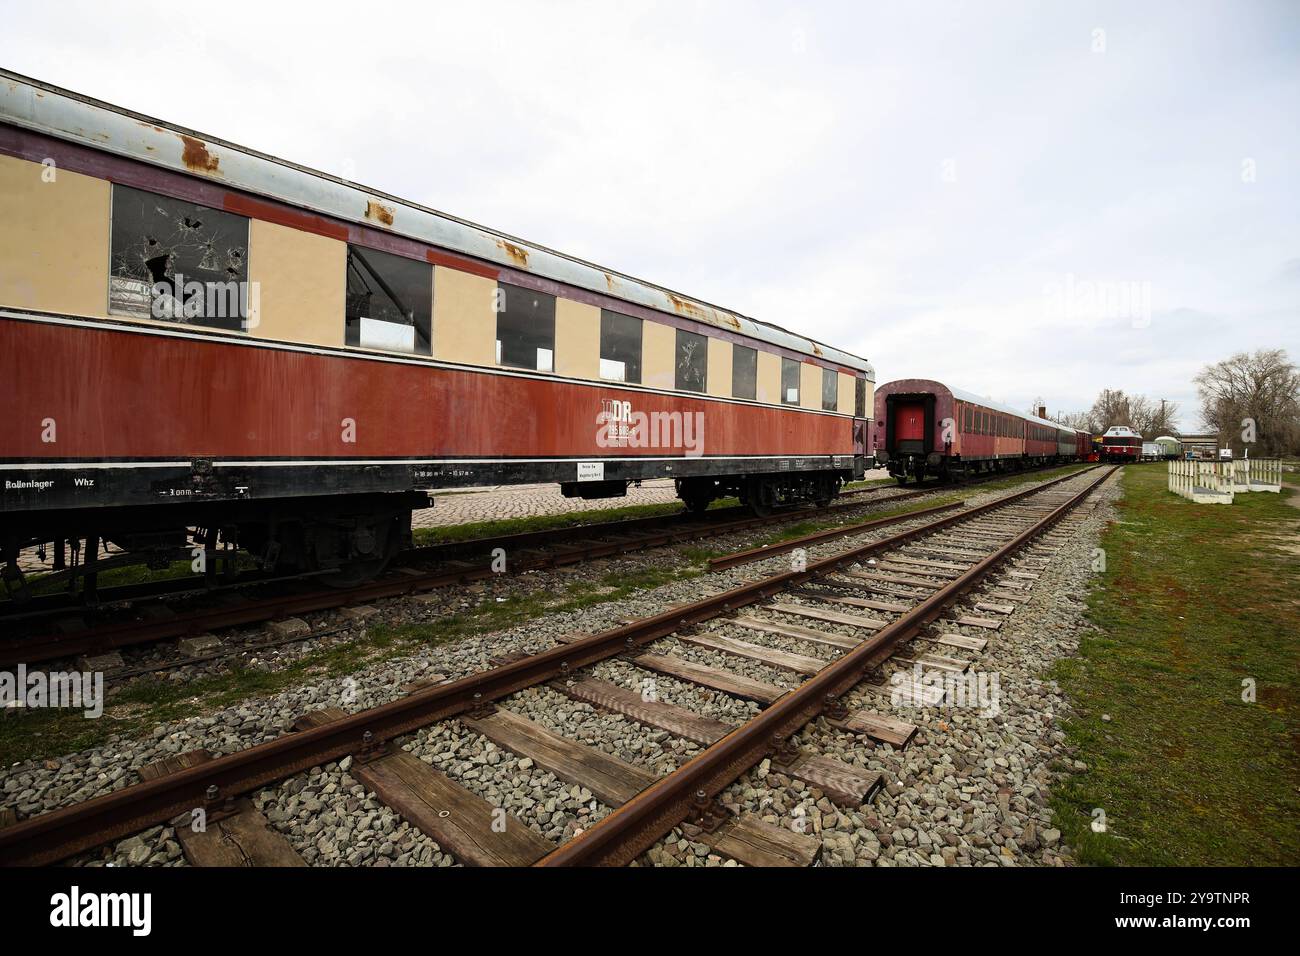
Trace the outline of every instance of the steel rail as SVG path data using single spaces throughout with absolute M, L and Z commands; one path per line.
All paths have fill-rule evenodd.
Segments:
M 917 510 L 898 515 L 893 515 L 815 532 L 788 540 L 708 559 L 709 571 L 717 571 L 727 569 L 805 547 L 868 531 L 909 519 L 940 513 L 958 508 L 963 503 L 959 501 Z
M 805 724 L 830 709 L 870 671 L 888 659 L 899 645 L 917 634 L 1006 559 L 1055 525 L 1114 472 L 1110 470 L 930 597 L 882 629 L 672 773 L 664 777 L 582 833 L 538 861 L 537 866 L 626 865 L 655 844 L 668 831 L 685 820 L 780 745 L 779 741 L 799 731 Z
M 32 817 L 0 830 L 0 865 L 46 865 L 211 804 L 209 788 L 216 787 L 217 801 L 233 798 L 343 756 L 374 754 L 391 740 L 437 721 L 488 706 L 491 701 L 559 677 L 566 677 L 577 669 L 637 648 L 686 627 L 763 600 L 791 585 L 800 584 L 865 557 L 1009 505 L 1075 477 L 1075 473 L 812 563 L 801 571 L 784 572 L 631 623 L 436 687 L 420 690 L 395 701 L 214 759 L 154 780 L 136 784 L 75 805 Z

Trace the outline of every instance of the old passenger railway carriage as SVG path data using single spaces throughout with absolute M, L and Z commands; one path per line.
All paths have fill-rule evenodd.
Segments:
M 555 481 L 571 496 L 616 496 L 635 480 L 671 476 L 691 509 L 733 492 L 760 509 L 799 498 L 825 502 L 864 467 L 874 374 L 867 361 L 779 328 L 333 177 L 15 75 L 0 73 L 0 375 L 7 401 L 0 423 L 0 554 L 11 582 L 20 549 L 45 542 L 110 540 L 131 551 L 176 551 L 195 527 L 210 548 L 219 537 L 281 565 L 336 572 L 342 581 L 376 570 L 407 536 L 410 515 L 436 488 Z
M 876 392 L 875 456 L 900 483 L 934 477 L 944 480 L 961 480 L 973 474 L 1009 471 L 1055 463 L 1087 460 L 1091 453 L 1089 433 L 1048 420 L 1044 414 L 1030 415 L 933 380 L 909 379 L 885 383 Z

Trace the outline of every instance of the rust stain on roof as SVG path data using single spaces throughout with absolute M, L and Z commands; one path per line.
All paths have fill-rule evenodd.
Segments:
M 677 313 L 719 326 L 726 326 L 738 331 L 742 328 L 739 319 L 730 313 L 717 310 L 711 307 L 706 307 L 694 302 L 680 297 L 671 292 L 664 291 L 673 308 Z
M 519 246 L 502 239 L 497 239 L 497 245 L 504 251 L 517 263 L 522 266 L 528 267 L 528 254 L 526 250 Z
M 394 221 L 395 213 L 395 208 L 384 205 L 374 200 L 369 200 L 367 206 L 365 215 L 367 219 L 378 222 L 386 226 L 392 226 Z
M 680 314 L 686 315 L 701 319 L 705 318 L 703 310 L 696 304 L 687 300 L 683 299 L 671 292 L 665 292 L 674 310 Z
M 604 275 L 608 290 L 612 292 L 616 291 L 618 283 L 615 277 L 606 272 Z
M 185 166 L 193 171 L 205 173 L 219 173 L 219 158 L 211 155 L 203 141 L 187 135 L 179 134 L 184 147 L 182 157 Z

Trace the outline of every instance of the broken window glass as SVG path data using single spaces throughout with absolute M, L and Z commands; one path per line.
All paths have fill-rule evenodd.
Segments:
M 678 329 L 676 333 L 676 354 L 675 385 L 676 389 L 700 392 L 705 391 L 707 368 L 707 336 Z
M 380 251 L 348 244 L 346 269 L 345 340 L 347 345 L 431 355 L 432 266 L 427 263 Z
M 109 297 L 109 314 L 152 319 L 222 329 L 245 331 L 249 302 L 247 254 L 250 222 L 245 217 L 117 184 L 112 191 Z
M 857 418 L 866 418 L 866 379 L 861 377 L 855 377 L 855 409 L 854 413 Z
M 553 371 L 555 328 L 555 296 L 548 294 L 500 282 L 498 286 L 498 305 L 496 339 L 496 357 L 498 365 L 549 372 Z

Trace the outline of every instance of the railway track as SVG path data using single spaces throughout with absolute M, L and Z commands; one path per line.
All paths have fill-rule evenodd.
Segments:
M 470 583 L 496 576 L 492 556 L 499 551 L 509 556 L 505 573 L 513 574 L 550 569 L 774 525 L 835 514 L 878 503 L 898 503 L 952 488 L 936 484 L 905 491 L 892 485 L 846 490 L 837 502 L 824 509 L 793 508 L 758 517 L 741 506 L 714 509 L 702 515 L 672 514 L 441 543 L 409 549 L 394 559 L 393 570 L 379 580 L 351 588 L 313 587 L 314 574 L 273 576 L 257 570 L 223 584 L 198 576 L 101 589 L 96 606 L 88 609 L 63 595 L 51 595 L 23 603 L 0 601 L 0 667 L 80 656 L 94 657 L 130 647 L 205 634 L 224 629 Z M 264 649 L 324 635 L 307 634 L 285 639 L 272 639 L 225 653 L 182 657 L 171 664 L 115 671 L 116 678 L 192 663 L 200 663 L 246 650 Z M 1006 476 L 994 475 L 967 482 L 972 486 Z M 833 538 L 858 529 L 852 525 L 844 532 L 827 534 Z M 902 516 L 883 521 L 884 525 L 909 519 Z
M 0 615 L 0 667 L 80 655 L 99 655 L 123 648 L 393 597 L 399 597 L 482 580 L 498 575 L 493 554 L 506 554 L 505 573 L 514 574 L 549 569 L 852 510 L 877 503 L 901 502 L 921 497 L 925 491 L 879 494 L 898 491 L 891 486 L 846 492 L 847 499 L 822 509 L 791 509 L 760 517 L 741 507 L 716 509 L 699 516 L 675 514 L 436 544 L 407 550 L 394 560 L 394 569 L 377 580 L 350 588 L 312 587 L 312 575 L 270 578 L 259 572 L 238 583 L 206 588 L 191 578 L 115 588 L 100 595 L 103 599 L 89 623 L 81 616 L 88 610 L 61 600 L 8 607 Z M 166 605 L 153 616 L 147 602 L 174 601 L 188 596 L 210 605 L 178 610 Z
M 876 743 L 905 746 L 916 728 L 881 711 L 879 694 L 899 690 L 925 701 L 927 687 L 885 677 L 885 665 L 962 674 L 1029 590 L 1056 547 L 1067 538 L 1074 511 L 1114 470 L 1075 473 L 967 510 L 945 513 L 915 527 L 594 635 L 571 636 L 540 653 L 509 659 L 462 679 L 407 688 L 406 697 L 349 715 L 333 708 L 305 715 L 290 734 L 221 758 L 196 750 L 141 769 L 141 783 L 0 829 L 0 864 L 49 864 L 172 819 L 190 862 L 302 863 L 294 847 L 262 817 L 245 795 L 327 762 L 349 757 L 351 774 L 382 801 L 466 865 L 607 865 L 632 863 L 673 829 L 743 864 L 809 864 L 817 858 L 818 842 L 811 835 L 734 812 L 724 791 L 764 758 L 816 786 L 840 806 L 862 806 L 880 786 L 880 775 L 815 753 L 799 736 L 806 725 L 818 720 Z M 464 734 L 478 734 L 587 794 L 609 812 L 576 837 L 558 845 L 457 780 L 393 744 L 449 720 Z M 519 695 L 544 692 L 625 716 L 636 725 L 688 740 L 698 751 L 665 775 L 557 733 L 508 706 Z M 758 714 L 736 726 L 598 677 L 592 669 L 616 659 L 646 675 L 758 703 Z M 692 647 L 719 660 L 746 659 L 792 675 L 793 687 L 782 687 L 691 658 Z M 209 823 L 201 833 L 185 825 L 199 810 Z M 856 705 L 854 697 L 876 699 L 876 710 Z

